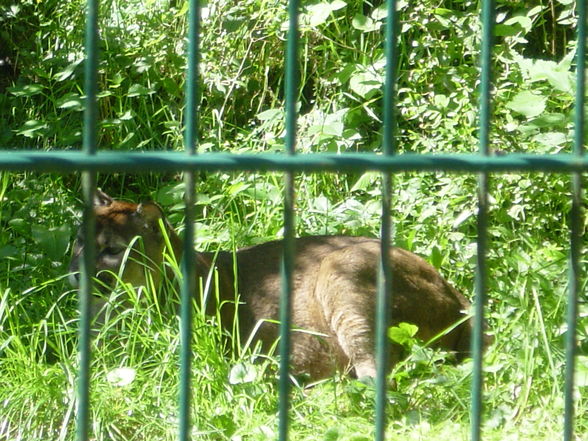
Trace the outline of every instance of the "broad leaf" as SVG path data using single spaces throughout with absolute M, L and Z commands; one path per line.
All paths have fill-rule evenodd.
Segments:
M 528 91 L 524 91 L 517 94 L 510 102 L 506 104 L 506 107 L 529 118 L 537 116 L 544 112 L 546 104 L 546 97 Z

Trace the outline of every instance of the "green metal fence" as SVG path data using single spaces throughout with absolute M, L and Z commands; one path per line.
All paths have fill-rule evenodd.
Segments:
M 471 401 L 471 440 L 481 439 L 482 381 L 482 345 L 486 280 L 486 246 L 488 175 L 492 172 L 525 171 L 566 172 L 572 175 L 572 202 L 566 347 L 564 441 L 572 441 L 574 434 L 574 363 L 576 352 L 576 326 L 580 288 L 581 214 L 581 175 L 588 170 L 588 162 L 583 154 L 585 122 L 585 77 L 586 1 L 580 0 L 576 5 L 578 20 L 577 72 L 574 150 L 572 154 L 544 155 L 521 154 L 491 157 L 489 146 L 491 91 L 491 58 L 496 6 L 492 0 L 483 1 L 481 15 L 483 30 L 481 58 L 479 133 L 479 153 L 467 155 L 395 154 L 395 74 L 398 60 L 396 2 L 389 0 L 385 48 L 387 60 L 384 100 L 382 154 L 296 154 L 296 100 L 298 92 L 297 60 L 299 1 L 289 0 L 289 26 L 285 60 L 286 80 L 285 106 L 286 110 L 286 154 L 237 155 L 214 153 L 198 154 L 198 107 L 199 1 L 190 0 L 189 8 L 188 63 L 186 89 L 185 152 L 127 153 L 98 152 L 97 144 L 98 0 L 87 0 L 85 87 L 86 97 L 83 143 L 83 152 L 0 151 L 0 170 L 51 172 L 82 172 L 85 206 L 83 217 L 84 253 L 81 268 L 81 285 L 79 293 L 80 328 L 77 424 L 77 440 L 87 440 L 89 434 L 90 300 L 95 254 L 92 238 L 95 229 L 92 202 L 97 172 L 184 171 L 186 178 L 186 215 L 181 316 L 181 382 L 179 394 L 179 440 L 190 440 L 191 340 L 191 318 L 190 297 L 195 287 L 195 256 L 192 244 L 194 233 L 194 171 L 200 170 L 283 171 L 286 179 L 284 211 L 284 250 L 281 305 L 279 428 L 279 440 L 288 439 L 289 382 L 288 375 L 290 308 L 294 246 L 294 177 L 296 172 L 361 172 L 372 170 L 382 172 L 382 261 L 380 267 L 377 326 L 377 366 L 386 365 L 386 331 L 389 318 L 386 313 L 390 300 L 386 294 L 394 276 L 389 273 L 390 221 L 392 173 L 400 171 L 413 170 L 459 171 L 478 174 L 478 228 L 474 334 L 472 349 L 474 362 Z M 376 405 L 376 440 L 383 440 L 385 435 L 385 414 L 386 382 L 384 369 L 378 369 Z

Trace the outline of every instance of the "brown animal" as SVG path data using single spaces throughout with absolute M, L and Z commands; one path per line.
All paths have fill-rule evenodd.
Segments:
M 291 367 L 294 373 L 306 373 L 314 380 L 353 368 L 356 377 L 375 376 L 374 325 L 377 267 L 380 251 L 380 240 L 363 237 L 326 236 L 312 236 L 297 238 L 292 303 Z M 165 232 L 178 262 L 182 254 L 182 242 L 166 220 L 160 207 L 152 202 L 137 204 L 115 200 L 98 190 L 95 199 L 96 226 L 97 278 L 107 286 L 112 286 L 121 267 L 123 280 L 136 286 L 145 285 L 147 271 L 158 287 L 161 283 L 164 272 Z M 206 277 L 213 266 L 218 272 L 220 304 L 216 304 L 215 295 L 207 295 L 207 311 L 212 312 L 221 305 L 221 320 L 230 328 L 237 308 L 241 335 L 247 336 L 255 330 L 254 338 L 268 350 L 276 340 L 280 290 L 280 262 L 282 254 L 282 241 L 275 241 L 241 249 L 236 252 L 196 253 L 198 277 Z M 426 341 L 436 336 L 459 321 L 463 322 L 437 340 L 437 345 L 455 353 L 458 359 L 468 355 L 472 331 L 472 320 L 463 318 L 470 307 L 468 300 L 442 277 L 435 268 L 418 256 L 400 248 L 391 248 L 391 256 L 393 277 L 392 312 L 393 323 L 408 322 L 418 326 L 418 337 Z M 72 274 L 76 274 L 79 267 L 78 261 L 83 249 L 82 239 L 78 236 L 71 265 Z M 392 346 L 390 357 L 393 363 L 399 359 L 400 347 Z M 124 262 L 129 245 L 128 260 Z M 235 308 L 236 298 L 240 305 Z

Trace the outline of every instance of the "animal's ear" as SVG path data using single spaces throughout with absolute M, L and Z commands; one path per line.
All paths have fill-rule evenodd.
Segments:
M 138 205 L 136 211 L 139 216 L 148 224 L 153 225 L 153 224 L 158 225 L 158 221 L 164 217 L 163 212 L 159 205 L 154 202 L 146 202 Z
M 99 189 L 97 189 L 94 195 L 94 206 L 96 207 L 101 206 L 105 207 L 110 206 L 113 202 L 114 200 L 108 195 Z

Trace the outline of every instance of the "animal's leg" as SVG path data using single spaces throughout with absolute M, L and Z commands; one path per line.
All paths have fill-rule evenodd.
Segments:
M 322 261 L 315 290 L 315 295 L 321 307 L 327 324 L 330 328 L 337 342 L 353 367 L 358 378 L 367 377 L 375 377 L 376 371 L 374 352 L 374 346 L 375 278 L 375 267 L 371 263 L 377 261 L 371 252 L 357 247 L 353 249 L 347 248 L 333 252 Z

